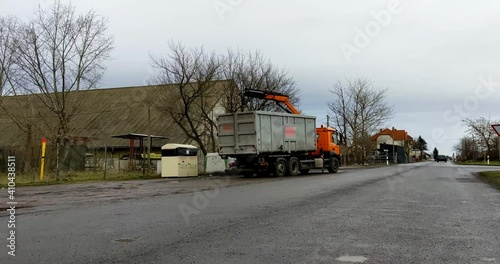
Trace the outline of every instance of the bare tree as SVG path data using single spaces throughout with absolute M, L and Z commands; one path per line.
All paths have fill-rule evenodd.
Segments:
M 466 137 L 461 138 L 459 142 L 453 147 L 455 152 L 456 152 L 458 157 L 457 158 L 461 161 L 474 160 L 475 152 L 477 151 L 478 147 L 477 142 L 476 142 L 470 137 L 466 136 Z
M 17 39 L 16 33 L 19 26 L 17 20 L 13 17 L 0 17 L 0 97 L 13 94 L 14 85 L 12 85 L 13 80 L 12 79 L 15 72 L 15 63 L 17 55 L 15 45 L 16 47 Z
M 157 72 L 153 77 L 153 82 L 157 84 L 175 84 L 175 89 L 169 90 L 165 90 L 158 102 L 157 107 L 167 113 L 189 139 L 197 143 L 204 155 L 208 154 L 208 150 L 215 151 L 216 133 L 215 119 L 211 115 L 211 111 L 223 93 L 217 91 L 216 86 L 221 66 L 220 59 L 215 53 L 208 53 L 201 47 L 188 49 L 179 43 L 169 42 L 169 53 L 166 57 L 158 56 L 157 57 L 151 56 L 151 61 Z
M 16 70 L 15 88 L 24 93 L 32 94 L 51 112 L 56 120 L 57 127 L 47 127 L 54 130 L 55 138 L 58 144 L 62 143 L 65 145 L 63 156 L 67 155 L 69 137 L 71 132 L 70 123 L 82 100 L 79 95 L 78 91 L 95 87 L 101 78 L 105 69 L 104 62 L 108 59 L 113 48 L 113 37 L 107 34 L 108 26 L 108 20 L 92 11 L 80 15 L 76 13 L 74 6 L 56 1 L 54 5 L 47 8 L 40 7 L 31 21 L 18 27 L 16 34 L 17 41 L 15 47 L 17 57 L 14 63 Z
M 22 151 L 25 153 L 19 153 L 19 157 L 21 165 L 19 169 L 23 171 L 31 168 L 34 163 L 33 141 L 35 126 L 35 111 L 32 102 L 34 98 L 26 96 L 19 96 L 23 91 L 18 89 L 19 69 L 17 64 L 19 57 L 18 49 L 20 24 L 15 17 L 0 17 L 0 108 L 16 125 L 26 136 L 24 145 Z M 8 97 L 4 100 L 4 95 Z M 15 109 L 11 108 L 16 105 Z
M 497 146 L 496 141 L 497 136 L 491 126 L 492 124 L 498 121 L 493 122 L 490 120 L 482 117 L 477 119 L 470 119 L 468 118 L 462 121 L 467 127 L 467 131 L 475 138 L 479 140 L 479 145 L 482 149 L 487 151 L 487 155 L 497 154 L 497 151 L 493 152 Z
M 243 92 L 247 89 L 254 89 L 282 93 L 288 95 L 292 104 L 298 105 L 300 101 L 299 95 L 300 91 L 296 86 L 293 78 L 289 76 L 285 69 L 280 69 L 269 61 L 263 54 L 258 51 L 245 53 L 239 50 L 228 50 L 225 56 L 222 71 L 222 78 L 233 80 L 238 88 L 238 90 L 228 89 L 226 96 L 231 104 L 228 108 L 228 112 L 232 112 L 246 110 L 264 110 L 279 111 L 282 109 L 272 102 L 253 98 L 243 98 Z
M 360 78 L 355 79 L 349 79 L 344 82 L 338 81 L 334 87 L 329 90 L 334 96 L 327 104 L 334 117 L 334 122 L 341 133 L 345 135 L 346 141 L 355 163 L 359 161 L 366 162 L 367 150 L 370 144 L 369 139 L 369 135 L 373 133 L 377 127 L 393 117 L 393 107 L 388 104 L 386 100 L 386 95 L 387 89 L 375 89 L 371 81 Z
M 196 142 L 204 154 L 210 151 L 217 151 L 216 142 L 217 128 L 212 110 L 218 102 L 222 102 L 225 112 L 234 112 L 244 110 L 275 110 L 280 108 L 274 104 L 264 100 L 244 100 L 243 93 L 246 89 L 257 89 L 284 93 L 292 97 L 292 102 L 298 103 L 298 91 L 292 78 L 288 77 L 286 72 L 277 68 L 264 58 L 259 52 L 246 54 L 229 50 L 227 54 L 223 55 L 205 51 L 202 47 L 192 48 L 186 48 L 181 43 L 170 42 L 168 56 L 151 56 L 152 65 L 159 71 L 153 76 L 152 84 L 176 84 L 175 91 L 169 90 L 160 96 L 162 100 L 157 100 L 159 109 L 167 113 L 190 140 Z M 224 79 L 224 82 L 217 82 Z
M 78 91 L 95 87 L 101 78 L 105 69 L 104 63 L 109 57 L 112 48 L 113 38 L 107 34 L 108 20 L 92 11 L 82 15 L 76 14 L 74 5 L 55 2 L 55 4 L 47 9 L 39 8 L 35 14 L 35 18 L 28 24 L 23 26 L 18 49 L 20 54 L 18 63 L 23 79 L 18 84 L 25 90 L 37 96 L 51 112 L 57 116 L 58 120 L 57 134 L 63 138 L 70 133 L 69 123 L 79 104 Z

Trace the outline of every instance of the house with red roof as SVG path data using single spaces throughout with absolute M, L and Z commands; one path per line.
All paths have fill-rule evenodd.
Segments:
M 409 135 L 407 131 L 403 130 L 399 130 L 392 127 L 392 129 L 387 128 L 385 129 L 380 129 L 380 131 L 371 137 L 371 141 L 373 142 L 374 146 L 377 150 L 384 148 L 387 148 L 388 145 L 392 145 L 397 146 L 395 150 L 401 154 L 398 158 L 398 162 L 409 162 L 408 157 L 410 157 L 410 153 L 412 146 L 413 142 L 413 138 Z M 390 153 L 391 151 L 390 147 L 389 149 Z
M 399 130 L 392 127 L 392 129 L 387 128 L 385 129 L 380 129 L 380 131 L 376 134 L 371 137 L 371 141 L 376 143 L 376 148 L 378 149 L 380 148 L 380 144 L 386 144 L 400 146 L 404 147 L 412 143 L 413 139 L 408 133 L 407 131 L 403 130 Z

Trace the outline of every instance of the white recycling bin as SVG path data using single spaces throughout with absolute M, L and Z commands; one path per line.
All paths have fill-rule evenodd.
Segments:
M 162 146 L 161 169 L 161 173 L 162 177 L 189 177 L 198 176 L 198 160 L 197 156 L 198 150 L 195 146 L 189 145 L 170 143 Z

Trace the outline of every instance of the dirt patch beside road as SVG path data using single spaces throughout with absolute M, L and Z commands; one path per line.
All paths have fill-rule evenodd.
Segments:
M 123 181 L 81 183 L 77 184 L 28 187 L 17 187 L 15 195 L 17 203 L 18 214 L 33 212 L 41 212 L 89 205 L 95 203 L 111 203 L 134 199 L 143 199 L 149 197 L 162 196 L 194 192 L 202 190 L 209 190 L 219 186 L 223 188 L 235 185 L 240 185 L 279 180 L 283 178 L 252 178 L 248 179 L 237 176 L 216 176 L 212 177 L 207 177 L 164 179 Z M 6 209 L 8 198 L 7 189 L 2 189 L 0 200 L 0 216 L 7 215 Z
M 137 180 L 92 182 L 69 184 L 62 184 L 43 186 L 29 186 L 17 187 L 15 194 L 18 209 L 15 214 L 34 213 L 53 211 L 63 209 L 87 206 L 97 203 L 114 203 L 128 200 L 145 199 L 149 197 L 165 196 L 227 187 L 238 185 L 251 184 L 284 180 L 297 177 L 310 177 L 319 176 L 326 173 L 322 173 L 321 170 L 312 170 L 310 175 L 300 175 L 296 176 L 279 178 L 275 177 L 266 177 L 244 178 L 240 176 L 213 176 L 186 178 L 168 178 Z M 6 211 L 7 207 L 8 196 L 7 189 L 0 189 L 0 216 L 5 216 L 9 213 Z M 342 167 L 339 173 L 351 169 L 355 169 L 355 167 Z

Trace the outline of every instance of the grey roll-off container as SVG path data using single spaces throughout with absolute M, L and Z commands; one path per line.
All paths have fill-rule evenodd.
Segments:
M 225 114 L 219 115 L 217 119 L 218 127 L 219 155 L 224 156 L 253 155 L 281 154 L 287 153 L 316 151 L 316 117 L 311 116 L 261 111 L 250 111 L 230 114 Z

